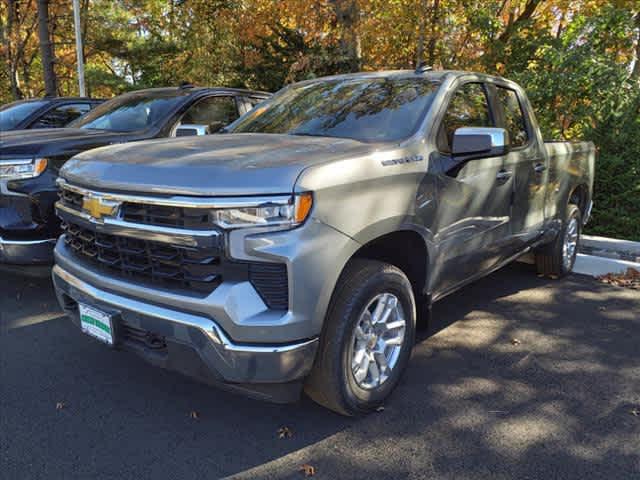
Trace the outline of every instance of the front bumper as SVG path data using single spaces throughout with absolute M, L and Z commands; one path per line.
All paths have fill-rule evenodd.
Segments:
M 0 181 L 0 264 L 25 265 L 40 265 L 53 263 L 53 251 L 55 244 L 55 238 L 59 233 L 59 222 L 55 215 L 54 203 L 58 197 L 52 173 L 48 172 L 34 179 L 10 181 L 4 180 Z
M 56 239 L 32 240 L 8 240 L 0 237 L 0 263 L 16 265 L 30 265 L 53 264 L 53 255 Z
M 94 306 L 113 315 L 116 340 L 116 346 L 137 353 L 154 365 L 177 371 L 205 382 L 240 390 L 249 395 L 277 401 L 294 401 L 299 395 L 303 379 L 309 372 L 313 363 L 318 343 L 317 337 L 294 343 L 266 345 L 237 344 L 232 342 L 218 325 L 209 318 L 136 300 L 91 286 L 56 264 L 52 274 L 57 297 L 62 307 L 75 323 L 79 325 L 78 302 Z

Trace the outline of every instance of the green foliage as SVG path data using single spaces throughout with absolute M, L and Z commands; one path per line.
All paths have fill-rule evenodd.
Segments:
M 593 220 L 587 229 L 590 233 L 640 240 L 640 89 L 639 80 L 630 78 L 629 65 L 618 53 L 633 49 L 634 21 L 628 10 L 612 4 L 605 4 L 596 15 L 576 15 L 560 35 L 540 32 L 522 32 L 512 40 L 512 55 L 503 57 L 506 64 L 505 76 L 514 79 L 525 87 L 537 113 L 537 117 L 545 138 L 583 139 L 594 141 L 599 151 L 596 173 Z
M 600 157 L 597 163 L 597 172 L 595 186 L 595 204 L 592 224 L 589 225 L 589 232 L 596 234 L 640 241 L 640 95 L 637 86 L 626 85 L 627 94 L 624 103 L 608 114 L 598 126 L 586 132 L 586 136 L 592 139 L 600 149 Z
M 421 58 L 440 68 L 483 71 L 516 80 L 527 90 L 545 138 L 593 140 L 599 150 L 596 173 L 594 217 L 589 232 L 640 240 L 640 67 L 633 71 L 634 59 L 640 52 L 640 6 L 637 0 L 278 0 L 82 0 L 87 83 L 91 96 L 107 97 L 138 88 L 175 85 L 184 80 L 201 85 L 221 85 L 278 91 L 285 83 L 349 71 L 360 62 L 364 70 L 414 67 L 420 44 Z M 6 68 L 0 69 L 0 103 L 11 101 L 15 95 L 39 96 L 43 90 L 40 55 L 34 29 L 35 1 L 0 2 L 0 56 Z M 77 95 L 71 0 L 57 0 L 49 5 L 57 61 L 56 65 L 61 95 Z M 359 60 L 354 62 L 353 51 L 359 51 Z

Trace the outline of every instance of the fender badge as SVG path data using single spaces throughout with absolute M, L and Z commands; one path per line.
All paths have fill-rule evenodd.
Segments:
M 381 162 L 383 166 L 388 166 L 404 164 L 411 163 L 420 162 L 425 158 L 421 155 L 412 155 L 414 156 L 409 156 L 397 159 L 385 160 Z

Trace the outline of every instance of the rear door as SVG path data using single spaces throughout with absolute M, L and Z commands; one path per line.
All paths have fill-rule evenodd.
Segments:
M 510 246 L 512 250 L 518 251 L 523 249 L 537 238 L 542 233 L 545 216 L 545 199 L 548 174 L 548 167 L 546 155 L 541 151 L 534 135 L 531 120 L 527 114 L 524 97 L 520 90 L 505 84 L 495 84 L 490 88 L 494 89 L 497 108 L 497 118 L 500 126 L 508 131 L 511 143 L 510 152 L 506 157 L 505 168 L 515 172 L 515 176 L 512 218 L 512 235 L 513 242 Z
M 460 85 L 450 99 L 438 130 L 438 157 L 442 166 L 439 180 L 438 203 L 434 228 L 436 232 L 435 239 L 438 245 L 438 256 L 434 273 L 437 293 L 443 294 L 468 280 L 492 269 L 504 256 L 503 245 L 509 241 L 510 231 L 511 197 L 513 189 L 513 171 L 506 166 L 504 155 L 471 160 L 457 166 L 449 154 L 454 131 L 462 127 L 496 127 L 496 115 L 491 107 L 490 96 L 485 84 L 476 81 Z

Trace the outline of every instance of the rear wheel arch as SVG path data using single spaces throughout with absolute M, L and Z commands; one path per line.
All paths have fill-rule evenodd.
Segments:
M 570 206 L 572 204 L 577 206 L 579 209 L 583 220 L 586 219 L 587 212 L 590 199 L 590 195 L 588 186 L 584 183 L 580 183 L 572 189 L 567 202 Z

